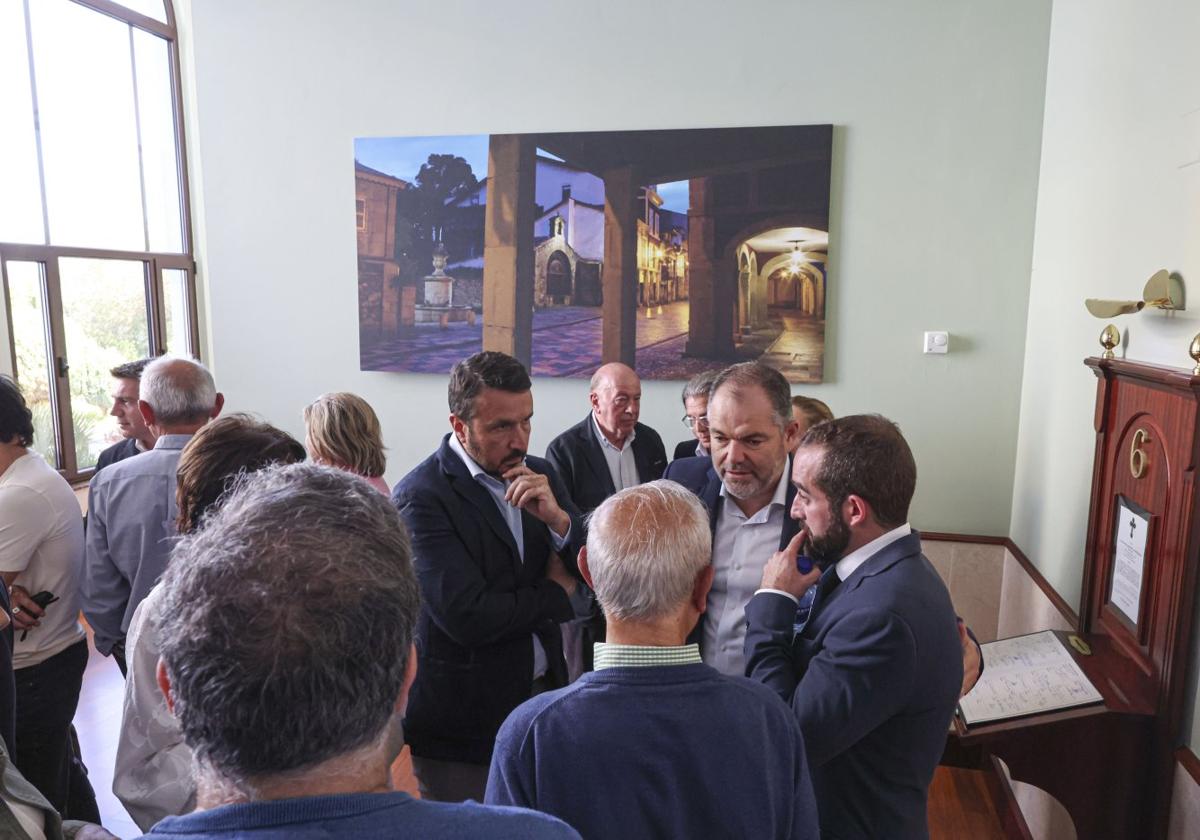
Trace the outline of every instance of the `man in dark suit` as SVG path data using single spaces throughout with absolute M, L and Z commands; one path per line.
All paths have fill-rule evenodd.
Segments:
M 555 438 L 547 448 L 546 458 L 563 480 L 571 501 L 582 514 L 589 514 L 610 496 L 624 489 L 661 478 L 668 463 L 661 438 L 653 428 L 640 423 L 641 382 L 635 371 L 621 362 L 602 365 L 593 375 L 590 385 L 591 412 L 580 422 Z M 586 619 L 563 626 L 564 653 L 571 681 L 592 667 L 593 644 L 605 640 L 605 619 L 597 608 Z
M 878 415 L 859 415 L 821 424 L 808 431 L 795 455 L 791 476 L 797 492 L 790 512 L 805 528 L 766 563 L 759 590 L 746 607 L 747 675 L 774 689 L 793 709 L 801 725 L 818 800 L 822 836 L 853 837 L 928 838 L 927 791 L 942 751 L 964 677 L 960 633 L 946 586 L 921 552 L 920 537 L 906 521 L 916 482 L 916 463 L 896 425 Z M 800 633 L 794 631 L 800 597 L 819 580 L 815 600 Z M 807 539 L 806 553 L 817 565 L 806 573 L 798 566 L 797 553 Z
M 682 393 L 682 399 L 685 413 L 683 419 L 684 424 L 692 431 L 692 437 L 679 443 L 675 448 L 672 460 L 698 456 L 708 457 L 709 453 L 709 430 L 707 416 L 708 395 L 712 384 L 719 372 L 718 370 L 708 370 L 694 376 L 686 383 Z
M 790 405 L 790 387 L 780 372 L 760 363 L 743 363 L 726 368 L 714 379 L 706 401 L 712 456 L 674 460 L 664 475 L 696 493 L 710 510 L 713 544 L 714 581 L 708 595 L 707 607 L 691 640 L 699 643 L 704 662 L 731 677 L 745 674 L 743 645 L 745 628 L 744 607 L 758 587 L 763 566 L 772 553 L 789 541 L 799 528 L 787 514 L 794 492 L 788 481 L 788 452 L 793 446 L 795 428 Z
M 154 448 L 156 437 L 146 424 L 138 408 L 141 373 L 152 358 L 146 358 L 120 365 L 111 369 L 110 373 L 114 380 L 114 388 L 112 393 L 113 405 L 109 413 L 117 419 L 118 430 L 124 439 L 104 449 L 99 455 L 95 467 L 96 474 L 109 465 Z
M 450 431 L 437 451 L 408 474 L 395 488 L 392 497 L 410 531 L 422 602 L 417 627 L 418 667 L 404 725 L 422 797 L 443 801 L 482 800 L 496 732 L 508 714 L 531 695 L 566 683 L 559 624 L 575 617 L 571 596 L 577 592 L 575 556 L 585 537 L 578 516 L 554 470 L 546 461 L 526 455 L 533 405 L 529 375 L 517 360 L 499 352 L 482 352 L 459 362 L 449 376 Z
M 788 383 L 778 371 L 757 363 L 744 363 L 722 370 L 713 383 L 708 402 L 712 448 L 711 457 L 691 457 L 672 462 L 663 477 L 680 483 L 700 497 L 710 512 L 713 541 L 714 582 L 709 592 L 707 608 L 689 640 L 700 644 L 704 661 L 728 675 L 744 674 L 746 666 L 744 651 L 745 607 L 760 585 L 762 571 L 772 552 L 787 547 L 802 526 L 790 515 L 797 492 L 790 480 L 789 452 L 796 450 L 796 427 Z M 965 676 L 960 690 L 965 694 L 980 676 L 982 663 L 979 647 L 963 625 L 960 637 Z M 816 589 L 808 591 L 796 612 L 796 624 L 804 620 Z
M 590 513 L 611 495 L 624 489 L 661 478 L 668 463 L 662 439 L 654 429 L 639 422 L 641 393 L 641 384 L 636 372 L 622 363 L 610 363 L 599 368 L 592 378 L 590 388 L 591 411 L 584 419 L 555 438 L 547 448 L 546 457 L 562 479 L 575 506 L 584 514 Z

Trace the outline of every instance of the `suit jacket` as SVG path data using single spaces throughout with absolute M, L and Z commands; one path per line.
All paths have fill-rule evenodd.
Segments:
M 710 517 L 710 527 L 714 538 L 724 498 L 720 493 L 722 483 L 714 468 L 710 456 L 693 456 L 673 461 L 667 469 L 663 477 L 675 481 L 695 493 L 707 507 Z M 800 529 L 800 523 L 789 515 L 796 492 L 794 485 L 789 481 L 785 501 L 785 513 L 780 535 L 779 549 L 784 549 Z M 707 613 L 702 615 L 687 641 L 703 645 L 703 628 Z M 762 561 L 764 565 L 769 558 L 763 556 Z
M 694 437 L 678 443 L 673 452 L 672 461 L 684 459 L 685 458 L 696 457 L 696 449 L 698 442 Z
M 583 513 L 590 513 L 616 491 L 591 412 L 584 419 L 555 438 L 547 448 L 546 458 L 561 477 L 574 504 Z M 655 430 L 637 422 L 632 448 L 639 479 L 642 483 L 660 479 L 667 465 L 665 450 L 661 438 Z
M 776 593 L 758 593 L 746 608 L 748 675 L 774 689 L 793 709 L 801 725 L 818 800 L 822 837 L 927 838 L 927 790 L 942 753 L 962 679 L 962 657 L 954 610 L 944 583 L 921 552 L 920 535 L 914 531 L 872 556 L 826 597 L 819 594 L 803 633 L 793 639 L 794 602 Z
M 99 455 L 95 467 L 96 474 L 109 465 L 140 454 L 136 440 L 132 438 L 126 438 L 103 450 Z
M 449 434 L 438 449 L 396 485 L 392 497 L 411 534 L 415 567 L 422 596 L 416 632 L 418 667 L 404 722 L 406 739 L 415 755 L 441 760 L 488 764 L 497 730 L 508 714 L 530 696 L 533 677 L 533 635 L 538 637 L 546 651 L 552 684 L 566 684 L 559 623 L 572 619 L 573 611 L 564 589 L 544 577 L 553 544 L 547 525 L 523 512 L 524 561 L 492 496 L 471 475 L 461 458 L 448 446 Z M 562 556 L 569 569 L 576 572 L 575 557 L 584 537 L 582 524 L 553 468 L 541 458 L 527 457 L 527 467 L 548 476 L 557 501 L 572 519 L 570 544 Z

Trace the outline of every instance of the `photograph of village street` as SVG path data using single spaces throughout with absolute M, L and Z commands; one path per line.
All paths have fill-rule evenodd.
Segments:
M 831 125 L 425 137 L 358 138 L 354 147 L 361 369 L 445 374 L 459 359 L 484 349 L 505 351 L 524 361 L 534 375 L 588 377 L 604 362 L 621 361 L 635 367 L 642 378 L 679 380 L 735 361 L 760 360 L 778 369 L 793 383 L 818 383 L 823 379 L 832 129 Z

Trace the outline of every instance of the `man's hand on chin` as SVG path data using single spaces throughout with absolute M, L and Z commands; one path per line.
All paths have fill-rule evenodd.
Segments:
M 806 528 L 794 536 L 785 548 L 774 553 L 768 561 L 764 569 L 760 588 L 777 590 L 789 593 L 798 599 L 802 597 L 805 591 L 820 580 L 821 572 L 815 565 L 808 573 L 801 573 L 797 567 L 797 558 L 801 547 L 808 535 Z

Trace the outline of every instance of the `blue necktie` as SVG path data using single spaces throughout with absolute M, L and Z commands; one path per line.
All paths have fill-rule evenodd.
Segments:
M 804 593 L 800 599 L 796 612 L 794 620 L 794 637 L 800 636 L 809 618 L 818 586 L 810 586 Z

